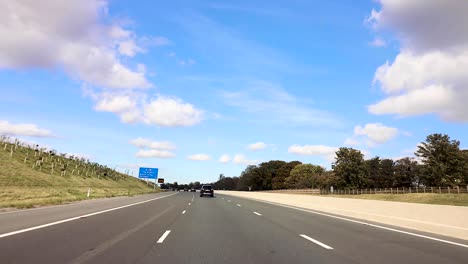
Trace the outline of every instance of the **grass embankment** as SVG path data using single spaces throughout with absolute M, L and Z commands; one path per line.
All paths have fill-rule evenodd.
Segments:
M 32 148 L 16 146 L 11 157 L 11 147 L 15 144 L 8 144 L 5 150 L 4 143 L 0 143 L 0 208 L 4 207 L 27 208 L 43 205 L 58 204 L 74 201 L 87 199 L 88 188 L 92 189 L 90 198 L 97 198 L 141 194 L 154 192 L 153 187 L 135 178 L 115 171 L 109 168 L 81 160 L 50 155 L 46 152 L 36 151 Z M 67 163 L 66 175 L 61 177 L 61 167 Z M 35 166 L 39 155 L 44 158 L 41 166 Z M 52 174 L 52 166 L 54 166 L 54 170 Z
M 409 193 L 405 194 L 373 194 L 351 195 L 330 195 L 330 196 L 342 198 L 364 199 L 375 200 L 391 201 L 400 202 L 417 203 L 428 204 L 451 205 L 458 206 L 468 206 L 468 194 L 449 194 L 427 193 Z

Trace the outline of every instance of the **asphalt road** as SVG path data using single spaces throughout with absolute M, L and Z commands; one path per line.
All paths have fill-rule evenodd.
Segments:
M 169 192 L 147 196 L 106 200 L 18 212 L 0 213 L 0 263 L 243 263 L 438 263 L 468 263 L 468 242 L 426 234 L 421 234 L 453 241 L 461 245 L 451 244 L 348 221 L 295 209 L 226 195 L 218 195 L 214 198 L 199 197 L 199 193 L 183 192 L 179 193 Z

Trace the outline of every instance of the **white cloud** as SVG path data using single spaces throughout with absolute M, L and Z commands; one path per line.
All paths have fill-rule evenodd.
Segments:
M 143 123 L 151 125 L 156 125 L 164 127 L 191 126 L 197 124 L 203 120 L 203 111 L 188 103 L 183 102 L 181 99 L 174 97 L 158 96 L 154 99 L 146 99 L 146 95 L 136 92 L 113 92 L 95 93 L 91 91 L 86 91 L 87 95 L 91 96 L 96 103 L 95 108 L 98 111 L 112 112 L 120 116 L 122 122 L 127 123 Z
M 193 154 L 195 155 L 191 155 L 187 157 L 187 159 L 197 161 L 207 161 L 211 159 L 211 157 L 209 155 L 205 154 Z
M 261 150 L 266 148 L 268 146 L 265 143 L 261 142 L 255 142 L 257 143 L 253 143 L 248 145 L 248 149 L 252 150 L 253 151 Z
M 323 156 L 333 154 L 339 149 L 337 147 L 333 147 L 322 145 L 302 145 L 304 146 L 297 145 L 293 145 L 288 148 L 288 152 L 291 153 L 300 155 L 319 156 Z
M 189 60 L 180 60 L 179 63 L 181 66 L 191 66 L 195 64 L 196 62 L 196 61 L 192 59 L 187 59 Z
M 136 107 L 136 103 L 134 99 L 127 95 L 104 94 L 98 100 L 94 108 L 98 111 L 112 112 L 117 113 L 124 113 L 132 110 Z
M 468 1 L 447 0 L 443 1 L 426 1 L 422 0 L 408 1 L 401 1 L 379 0 L 382 6 L 380 11 L 372 11 L 369 21 L 377 31 L 389 29 L 394 31 L 402 44 L 401 51 L 392 63 L 386 63 L 378 68 L 373 81 L 379 84 L 387 98 L 368 107 L 369 112 L 375 114 L 395 114 L 399 116 L 409 116 L 427 114 L 436 114 L 444 120 L 463 122 L 468 122 L 468 113 L 464 104 L 468 99 L 468 77 L 465 70 L 468 66 L 468 17 L 465 12 L 468 8 Z
M 139 137 L 130 141 L 131 144 L 137 147 L 142 148 L 147 148 L 159 150 L 173 150 L 177 148 L 170 142 L 166 141 L 152 141 L 152 140 Z
M 353 138 L 347 138 L 344 143 L 344 145 L 351 146 L 355 146 L 360 144 L 360 143 L 357 139 Z
M 144 106 L 144 122 L 148 124 L 154 124 L 167 127 L 188 126 L 194 125 L 200 122 L 203 118 L 203 112 L 192 105 L 184 102 L 177 98 L 160 96 L 155 100 L 151 101 L 151 102 Z
M 219 162 L 227 164 L 225 163 L 227 163 L 231 160 L 230 156 L 227 154 L 223 154 L 218 160 Z
M 381 144 L 386 142 L 392 139 L 397 136 L 399 132 L 397 128 L 389 127 L 383 125 L 379 123 L 368 123 L 364 127 L 360 126 L 355 126 L 354 131 L 355 136 L 364 136 L 371 140 L 367 143 L 371 146 L 375 144 Z
M 137 157 L 144 158 L 171 158 L 175 157 L 175 154 L 171 152 L 165 150 L 161 150 L 151 149 L 149 150 L 139 150 L 136 155 Z
M 375 47 L 384 47 L 386 46 L 386 42 L 382 38 L 376 37 L 373 41 L 368 44 Z
M 115 23 L 107 24 L 102 21 L 109 21 L 107 1 L 84 0 L 80 1 L 58 1 L 50 0 L 36 1 L 18 0 L 16 1 L 0 1 L 0 10 L 3 10 L 0 22 L 0 68 L 63 68 L 72 76 L 94 85 L 111 88 L 146 88 L 151 86 L 143 73 L 135 71 L 122 64 L 119 58 L 119 54 L 134 55 L 139 49 L 132 42 L 135 36 L 133 32 L 126 30 L 120 25 Z
M 51 131 L 41 128 L 34 124 L 16 124 L 8 123 L 10 122 L 4 120 L 0 120 L 0 135 L 20 136 L 39 137 L 54 137 L 54 136 Z
M 233 163 L 237 164 L 248 165 L 255 165 L 259 163 L 259 161 L 257 160 L 248 160 L 244 155 L 240 154 L 236 154 L 233 159 Z
M 135 56 L 136 53 L 141 52 L 144 50 L 138 46 L 137 45 L 134 40 L 127 40 L 119 43 L 119 53 L 126 56 L 131 57 Z

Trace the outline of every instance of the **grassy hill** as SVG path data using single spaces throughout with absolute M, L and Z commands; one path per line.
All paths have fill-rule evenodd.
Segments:
M 24 208 L 50 204 L 57 204 L 79 200 L 88 199 L 87 194 L 89 188 L 91 188 L 90 198 L 108 197 L 149 193 L 154 193 L 153 186 L 148 186 L 145 182 L 96 163 L 84 159 L 57 153 L 38 146 L 30 146 L 23 143 L 2 137 L 0 144 L 0 207 L 9 207 Z

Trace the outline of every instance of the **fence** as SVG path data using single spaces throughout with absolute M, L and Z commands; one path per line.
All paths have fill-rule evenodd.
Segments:
M 350 195 L 373 194 L 395 194 L 418 193 L 436 193 L 443 194 L 441 193 L 452 194 L 459 194 L 468 193 L 468 185 L 466 186 L 442 187 L 407 187 L 385 188 L 376 188 L 354 189 L 350 188 L 340 189 L 334 189 L 333 191 L 330 189 L 290 189 L 272 190 L 264 191 L 262 192 L 279 193 L 309 194 L 332 195 Z
M 355 189 L 347 189 L 349 188 L 333 190 L 329 189 L 321 189 L 319 194 L 326 195 L 331 195 L 329 194 L 338 195 L 349 195 L 372 194 L 396 194 L 419 193 L 436 193 L 443 194 L 441 193 L 452 194 L 457 194 L 468 193 L 468 186 L 441 187 L 407 187 L 385 188 L 377 188 Z

